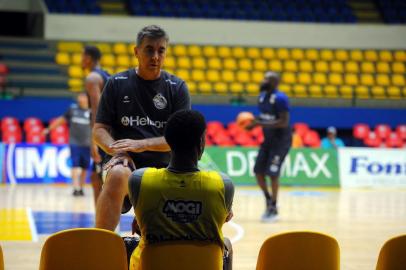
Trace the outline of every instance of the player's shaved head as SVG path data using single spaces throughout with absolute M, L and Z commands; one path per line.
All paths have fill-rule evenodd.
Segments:
M 98 62 L 101 58 L 101 53 L 99 49 L 95 46 L 86 46 L 84 49 L 84 54 L 89 56 L 94 62 Z
M 167 34 L 160 26 L 154 25 L 148 25 L 143 28 L 138 32 L 137 37 L 136 44 L 138 48 L 142 43 L 142 42 L 145 38 L 154 39 L 152 40 L 164 38 L 166 41 L 167 42 L 169 42 L 169 38 Z
M 275 72 L 271 71 L 267 71 L 264 76 L 264 78 L 261 84 L 261 91 L 274 91 L 278 85 L 280 80 L 279 74 Z

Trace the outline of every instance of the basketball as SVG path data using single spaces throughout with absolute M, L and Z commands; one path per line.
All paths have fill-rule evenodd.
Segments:
M 243 111 L 244 112 L 240 112 L 237 116 L 236 122 L 239 127 L 244 128 L 250 124 L 255 118 L 253 114 L 251 112 Z

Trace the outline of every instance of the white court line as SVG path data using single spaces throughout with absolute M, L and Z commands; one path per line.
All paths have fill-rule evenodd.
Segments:
M 33 215 L 32 210 L 31 208 L 26 208 L 26 211 L 29 223 L 33 242 L 37 242 L 38 241 L 38 237 L 37 228 L 36 228 L 34 219 Z
M 232 238 L 230 240 L 232 244 L 236 243 L 244 237 L 245 232 L 242 226 L 232 221 L 229 221 L 228 224 L 236 230 L 236 235 Z

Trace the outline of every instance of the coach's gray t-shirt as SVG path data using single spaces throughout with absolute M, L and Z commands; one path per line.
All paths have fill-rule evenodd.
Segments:
M 86 109 L 82 109 L 76 104 L 72 104 L 69 108 L 64 115 L 65 118 L 68 122 L 70 127 L 69 136 L 69 142 L 71 145 L 86 146 L 90 146 L 91 142 L 90 116 L 90 110 Z

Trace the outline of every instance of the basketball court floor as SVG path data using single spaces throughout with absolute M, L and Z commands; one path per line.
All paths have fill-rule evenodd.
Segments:
M 254 270 L 260 246 L 267 237 L 283 232 L 305 230 L 315 231 L 329 234 L 337 239 L 341 252 L 341 270 L 370 270 L 375 268 L 380 248 L 386 240 L 394 236 L 406 233 L 406 189 L 331 189 L 286 187 L 281 190 L 279 202 L 279 221 L 272 223 L 260 223 L 260 217 L 264 209 L 264 200 L 257 187 L 237 187 L 234 202 L 234 219 L 224 226 L 224 235 L 232 239 L 234 250 L 234 270 Z M 90 186 L 85 189 L 86 197 L 77 197 L 71 196 L 71 187 L 66 185 L 0 185 L 0 243 L 3 249 L 6 270 L 27 270 L 38 269 L 41 248 L 46 237 L 50 234 L 60 230 L 77 227 L 92 227 L 94 220 L 94 207 Z M 122 215 L 120 227 L 122 235 L 128 235 L 132 218 L 131 214 Z

